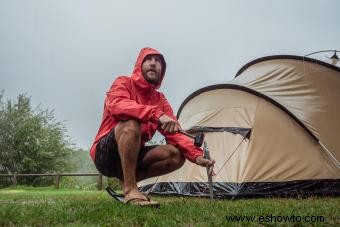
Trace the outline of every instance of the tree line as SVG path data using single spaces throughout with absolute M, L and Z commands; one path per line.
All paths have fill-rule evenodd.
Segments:
M 76 147 L 71 138 L 67 134 L 67 130 L 63 122 L 57 120 L 54 114 L 53 110 L 43 109 L 40 105 L 34 108 L 32 107 L 31 98 L 24 94 L 19 94 L 17 99 L 3 101 L 4 91 L 0 92 L 0 173 L 8 174 L 9 173 L 40 173 L 63 172 L 75 171 L 79 170 L 89 172 L 95 172 L 95 169 L 89 157 L 88 151 Z

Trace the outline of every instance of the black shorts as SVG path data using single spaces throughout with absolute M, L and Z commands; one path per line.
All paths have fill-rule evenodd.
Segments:
M 107 135 L 101 138 L 96 147 L 95 161 L 94 162 L 97 170 L 105 176 L 110 177 L 115 177 L 119 179 L 123 180 L 123 174 L 120 156 L 119 154 L 118 147 L 115 137 L 114 127 Z M 143 159 L 147 153 L 154 148 L 158 146 L 156 145 L 152 146 L 143 146 L 140 151 L 137 159 L 137 163 L 136 172 L 146 170 L 148 166 L 143 163 Z

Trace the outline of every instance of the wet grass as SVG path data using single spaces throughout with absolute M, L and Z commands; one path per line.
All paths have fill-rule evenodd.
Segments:
M 226 226 L 230 225 L 273 226 L 321 226 L 340 225 L 340 198 L 275 199 L 259 199 L 221 200 L 212 201 L 202 198 L 172 197 L 165 197 L 153 196 L 153 198 L 161 203 L 161 208 L 157 209 L 128 206 L 114 201 L 103 191 L 88 191 L 45 188 L 29 188 L 4 189 L 0 189 L 0 226 L 119 226 Z M 240 217 L 255 216 L 255 223 L 249 220 L 237 221 L 232 222 L 225 217 L 234 215 Z M 304 222 L 303 218 L 308 216 L 313 217 L 319 216 L 325 219 L 314 222 Z M 296 222 L 282 220 L 278 216 L 292 217 L 293 214 Z M 260 215 L 268 217 L 261 222 L 259 220 Z M 298 217 L 302 217 L 302 221 L 298 222 Z

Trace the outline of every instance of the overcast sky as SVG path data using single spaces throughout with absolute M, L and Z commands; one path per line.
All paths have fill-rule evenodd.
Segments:
M 305 55 L 315 51 L 330 49 L 340 49 L 340 0 L 233 0 L 174 0 L 168 1 L 146 0 L 140 1 L 125 0 L 119 1 L 105 0 L 0 0 L 0 90 L 5 89 L 5 99 L 15 99 L 19 93 L 25 93 L 32 97 L 33 106 L 40 104 L 43 108 L 54 109 L 57 119 L 65 122 L 69 134 L 80 148 L 90 148 L 100 123 L 105 93 L 117 75 L 127 75 L 131 73 L 137 56 L 141 48 L 148 46 L 155 48 L 163 53 L 168 65 L 165 79 L 160 90 L 166 95 L 176 113 L 183 100 L 194 91 L 202 87 L 218 83 L 227 83 L 245 63 L 260 57 L 279 54 Z

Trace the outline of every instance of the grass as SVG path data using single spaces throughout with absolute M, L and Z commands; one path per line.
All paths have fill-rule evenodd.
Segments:
M 165 197 L 153 196 L 153 199 L 160 201 L 161 209 L 131 207 L 114 201 L 103 191 L 88 191 L 46 188 L 38 188 L 20 187 L 0 190 L 0 226 L 96 226 L 227 226 L 231 225 L 272 226 L 302 226 L 321 226 L 340 225 L 340 198 L 277 199 L 259 199 L 221 200 L 212 201 L 202 198 L 172 197 Z M 288 222 L 274 220 L 274 216 L 293 216 L 291 215 L 304 217 L 309 216 L 324 216 L 324 222 Z M 240 216 L 251 215 L 257 218 L 261 215 L 267 215 L 272 218 L 270 222 L 253 222 L 245 220 L 241 222 L 228 222 L 226 216 L 236 215 Z

